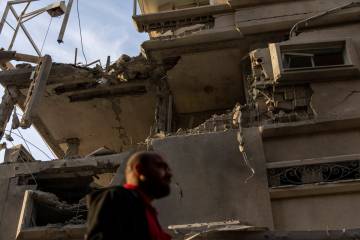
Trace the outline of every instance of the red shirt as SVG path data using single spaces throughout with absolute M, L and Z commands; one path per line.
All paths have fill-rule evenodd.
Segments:
M 145 212 L 148 224 L 149 231 L 151 239 L 154 240 L 171 240 L 171 236 L 163 231 L 158 221 L 157 216 L 157 212 L 155 208 L 151 205 L 151 201 L 148 196 L 143 193 L 143 192 L 139 190 L 137 186 L 130 184 L 125 184 L 123 187 L 127 189 L 136 190 L 142 198 L 145 205 Z

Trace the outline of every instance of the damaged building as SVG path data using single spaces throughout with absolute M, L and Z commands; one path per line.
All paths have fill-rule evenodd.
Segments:
M 35 126 L 59 159 L 46 162 L 35 160 L 22 145 L 6 149 L 5 160 L 0 166 L 0 240 L 27 239 L 82 239 L 85 229 L 86 209 L 85 196 L 92 190 L 121 183 L 124 163 L 130 154 L 138 150 L 155 150 L 164 155 L 173 170 L 175 182 L 171 196 L 157 203 L 161 223 L 177 239 L 358 239 L 360 235 L 360 150 L 360 2 L 345 0 L 178 0 L 135 0 L 133 19 L 138 31 L 148 33 L 150 38 L 141 45 L 141 55 L 133 57 L 123 55 L 115 62 L 103 68 L 74 64 L 52 63 L 51 56 L 32 56 L 9 50 L 0 50 L 0 84 L 6 88 L 0 107 L 0 135 L 5 136 L 5 128 L 16 105 L 25 111 L 22 118 L 12 122 L 12 128 Z M 10 61 L 30 62 L 34 65 L 23 63 L 13 66 Z M 58 8 L 67 11 L 69 5 Z M 137 13 L 136 3 L 142 11 Z

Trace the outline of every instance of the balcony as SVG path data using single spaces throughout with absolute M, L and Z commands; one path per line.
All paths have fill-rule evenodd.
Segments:
M 139 4 L 142 14 L 137 16 L 135 10 L 133 19 L 139 32 L 148 32 L 150 33 L 155 31 L 162 32 L 172 29 L 177 29 L 183 27 L 191 26 L 197 24 L 211 24 L 214 20 L 213 15 L 225 13 L 231 11 L 231 6 L 227 4 L 225 0 L 209 1 L 200 0 L 194 1 L 171 1 L 143 1 L 139 0 Z

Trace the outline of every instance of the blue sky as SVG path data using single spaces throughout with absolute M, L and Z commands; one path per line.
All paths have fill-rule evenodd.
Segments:
M 127 54 L 131 56 L 139 55 L 140 49 L 140 44 L 149 37 L 145 34 L 141 34 L 137 32 L 131 18 L 133 0 L 78 0 L 80 14 L 85 55 L 89 62 L 99 59 L 105 64 L 108 54 L 113 62 L 122 54 Z M 52 56 L 53 61 L 65 63 L 73 63 L 75 48 L 79 48 L 78 57 L 78 62 L 85 63 L 81 50 L 80 38 L 77 14 L 77 5 L 75 0 L 63 44 L 57 44 L 57 38 L 62 21 L 62 17 L 52 19 L 46 41 L 44 41 L 51 17 L 45 13 L 25 23 L 28 30 L 40 49 L 44 42 L 43 54 L 48 54 Z M 29 144 L 29 148 L 36 159 L 41 160 L 48 160 L 47 154 L 52 158 L 54 156 L 33 127 L 27 130 L 21 130 L 22 136 L 46 153 L 46 155 Z M 21 30 L 16 40 L 13 50 L 23 53 L 35 54 L 35 52 Z M 14 31 L 6 24 L 0 36 L 0 47 L 7 49 Z M 31 4 L 28 11 L 41 8 L 56 1 L 46 0 L 40 0 Z M 14 144 L 24 144 L 21 138 L 13 134 Z M 7 1 L 0 1 L 0 12 L 2 16 Z M 16 26 L 15 19 L 9 13 L 8 21 L 12 26 Z M 20 13 L 25 4 L 16 7 L 18 13 Z M 0 151 L 0 163 L 3 159 L 4 151 Z M 0 89 L 0 95 L 3 96 L 3 89 Z M 8 148 L 12 145 L 8 142 Z M 16 135 L 20 135 L 16 130 Z

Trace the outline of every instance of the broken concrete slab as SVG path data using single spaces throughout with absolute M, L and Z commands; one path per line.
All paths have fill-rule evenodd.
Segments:
M 257 128 L 244 129 L 244 135 L 248 145 L 247 153 L 249 160 L 254 166 L 256 173 L 254 177 L 245 182 L 250 175 L 250 171 L 238 149 L 238 143 L 236 137 L 237 131 L 232 131 L 184 136 L 176 136 L 152 141 L 153 150 L 160 152 L 168 161 L 175 177 L 174 181 L 178 186 L 173 185 L 171 197 L 159 201 L 157 205 L 159 209 L 161 222 L 164 226 L 189 223 L 223 221 L 227 219 L 240 219 L 256 226 L 273 228 L 266 174 L 264 166 L 265 160 L 263 153 L 260 134 Z

